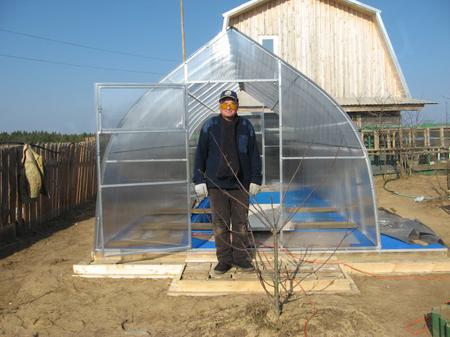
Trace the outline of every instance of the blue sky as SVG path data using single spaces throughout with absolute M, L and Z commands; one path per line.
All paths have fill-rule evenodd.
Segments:
M 0 131 L 27 130 L 41 130 L 76 133 L 81 132 L 91 132 L 95 131 L 94 82 L 156 82 L 181 61 L 181 46 L 179 10 L 179 0 L 133 0 L 129 1 L 109 0 L 0 0 Z M 422 120 L 445 121 L 445 101 L 450 102 L 450 0 L 366 0 L 364 3 L 382 10 L 382 16 L 413 97 L 441 103 L 423 110 Z M 244 3 L 244 0 L 185 0 L 186 47 L 188 56 L 218 33 L 222 26 L 222 13 Z M 145 58 L 93 50 L 12 33 L 11 31 L 39 36 L 106 49 L 151 57 Z M 16 57 L 21 57 L 105 68 L 117 68 L 137 72 L 129 72 L 106 69 L 88 68 L 26 60 Z

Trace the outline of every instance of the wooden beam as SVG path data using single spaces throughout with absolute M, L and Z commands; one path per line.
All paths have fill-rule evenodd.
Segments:
M 261 294 L 266 293 L 259 280 L 232 280 L 220 279 L 218 280 L 174 280 L 171 284 L 167 294 L 170 296 L 217 296 L 231 294 Z M 302 288 L 298 287 L 297 291 L 300 292 L 306 291 L 308 293 L 359 293 L 354 283 L 348 278 L 342 279 L 330 279 L 306 280 L 301 282 Z
M 291 208 L 286 208 L 286 211 L 290 213 L 304 213 L 309 212 L 317 213 L 328 212 L 336 212 L 337 210 L 336 208 L 330 207 L 289 207 Z M 208 214 L 212 213 L 210 208 L 198 209 L 196 208 L 191 210 L 191 214 Z M 262 205 L 264 204 L 259 204 Z
M 441 273 L 450 273 L 450 261 L 422 262 L 416 262 L 402 261 L 400 262 L 382 263 L 372 262 L 346 263 L 342 266 L 347 273 L 356 274 L 372 274 L 379 275 L 388 274 L 392 275 L 397 274 L 418 274 Z
M 331 229 L 329 228 L 336 229 L 352 229 L 357 228 L 359 227 L 355 224 L 351 222 L 343 221 L 334 221 L 312 222 L 294 222 L 290 221 L 286 226 L 286 229 Z
M 184 264 L 112 264 L 89 264 L 81 262 L 79 264 L 73 265 L 74 276 L 90 278 L 147 278 L 151 279 L 156 278 L 172 278 L 180 275 L 184 267 Z

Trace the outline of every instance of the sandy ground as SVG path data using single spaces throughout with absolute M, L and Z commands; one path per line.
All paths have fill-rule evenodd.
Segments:
M 287 304 L 279 321 L 275 320 L 266 296 L 172 297 L 166 295 L 170 280 L 83 279 L 72 276 L 72 265 L 89 258 L 93 240 L 94 206 L 89 205 L 51 223 L 33 238 L 35 242 L 7 257 L 0 260 L 0 336 L 102 336 L 284 336 L 314 336 L 353 337 L 375 336 L 380 337 L 431 336 L 426 327 L 424 317 L 433 307 L 450 300 L 450 274 L 403 277 L 385 279 L 362 276 L 352 276 L 361 293 L 357 295 L 315 295 L 299 298 Z M 438 208 L 450 202 L 437 201 L 416 203 L 411 199 L 394 195 L 382 189 L 383 179 L 376 178 L 378 205 L 404 216 L 419 219 L 434 229 L 446 242 L 450 242 L 450 216 Z M 417 176 L 405 180 L 389 182 L 388 187 L 404 194 L 438 196 L 437 187 L 445 186 L 443 178 Z

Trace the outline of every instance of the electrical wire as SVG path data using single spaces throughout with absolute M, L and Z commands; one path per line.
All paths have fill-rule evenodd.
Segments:
M 73 42 L 56 39 L 38 35 L 34 34 L 20 32 L 4 28 L 0 28 L 0 31 L 6 32 L 12 34 L 19 35 L 42 40 L 73 46 L 87 49 L 99 51 L 109 53 L 135 57 L 160 61 L 165 62 L 177 62 L 176 60 L 144 55 L 137 54 L 115 50 L 106 49 Z
M 145 71 L 133 70 L 121 68 L 106 67 L 89 65 L 85 64 L 80 64 L 65 62 L 56 61 L 52 60 L 36 58 L 27 57 L 15 55 L 4 54 L 0 54 L 1 57 L 24 60 L 29 61 L 44 63 L 54 64 L 61 65 L 83 68 L 95 69 L 126 72 L 137 73 L 141 73 L 157 75 L 164 75 L 161 73 L 151 72 Z

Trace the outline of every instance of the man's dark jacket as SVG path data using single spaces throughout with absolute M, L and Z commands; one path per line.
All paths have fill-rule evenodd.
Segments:
M 226 178 L 218 178 L 217 173 L 222 153 L 219 148 L 221 141 L 221 116 L 214 116 L 207 120 L 202 127 L 196 151 L 193 181 L 196 184 L 206 183 L 209 188 L 239 189 L 240 186 L 234 177 Z M 251 182 L 260 185 L 262 181 L 261 168 L 261 160 L 254 129 L 249 120 L 240 116 L 236 116 L 237 120 L 235 134 L 239 160 L 239 168 L 238 177 L 243 186 L 248 189 Z

